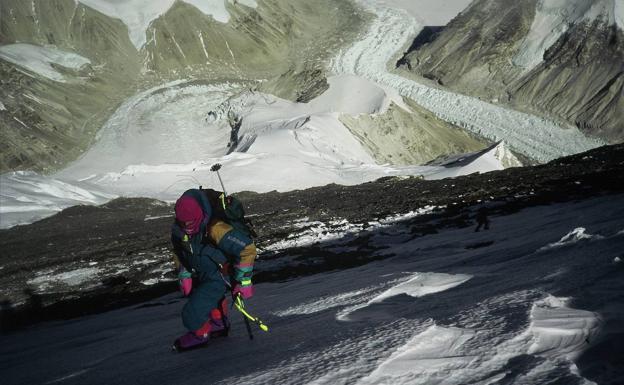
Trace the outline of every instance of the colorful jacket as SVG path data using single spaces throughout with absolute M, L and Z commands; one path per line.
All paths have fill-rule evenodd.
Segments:
M 197 201 L 203 209 L 205 217 L 200 227 L 199 233 L 190 237 L 184 233 L 176 222 L 172 227 L 172 242 L 174 250 L 174 260 L 177 266 L 184 266 L 186 270 L 191 271 L 184 263 L 184 253 L 198 254 L 212 259 L 219 267 L 229 263 L 234 267 L 233 278 L 240 283 L 250 282 L 253 271 L 254 260 L 257 254 L 255 244 L 251 238 L 222 220 L 212 217 L 213 210 L 208 200 L 202 191 L 198 189 L 187 190 L 183 195 L 189 195 Z

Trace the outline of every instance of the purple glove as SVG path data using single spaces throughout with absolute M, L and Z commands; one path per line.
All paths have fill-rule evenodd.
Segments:
M 178 275 L 180 290 L 184 296 L 189 296 L 192 290 L 192 278 L 191 273 L 182 268 L 180 270 Z
M 234 287 L 232 291 L 234 297 L 235 297 L 240 294 L 240 295 L 243 299 L 247 299 L 253 296 L 254 292 L 253 283 L 252 285 L 251 280 L 249 280 L 245 282 L 245 284 L 241 283 L 237 283 Z

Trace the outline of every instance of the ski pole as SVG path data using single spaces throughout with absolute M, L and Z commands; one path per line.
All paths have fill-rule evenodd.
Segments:
M 243 314 L 248 325 L 249 321 L 256 323 L 262 331 L 268 332 L 269 329 L 267 325 L 263 323 L 264 322 L 257 317 L 255 317 L 248 313 L 244 307 L 244 302 L 243 302 L 240 294 L 239 293 L 236 297 L 236 298 L 234 303 L 236 308 Z
M 250 340 L 253 340 L 254 336 L 250 325 L 249 320 L 243 313 L 243 319 L 245 323 L 246 328 Z M 239 297 L 240 299 L 240 294 L 239 294 L 235 296 L 233 292 L 232 295 L 233 305 L 236 306 L 237 310 L 241 311 L 240 310 L 238 303 Z
M 221 185 L 223 190 L 224 196 L 227 196 L 226 190 L 223 183 L 221 176 L 220 178 L 219 170 L 221 169 L 222 165 L 218 163 L 217 163 L 212 166 L 211 165 L 210 171 L 216 172 Z

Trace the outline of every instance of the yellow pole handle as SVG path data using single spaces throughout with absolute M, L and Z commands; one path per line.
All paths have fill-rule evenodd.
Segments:
M 244 309 L 244 305 L 239 294 L 236 298 L 235 305 L 238 310 L 246 317 L 253 322 L 257 323 L 261 330 L 265 331 L 266 333 L 269 329 L 268 326 L 263 323 L 260 319 L 251 315 Z

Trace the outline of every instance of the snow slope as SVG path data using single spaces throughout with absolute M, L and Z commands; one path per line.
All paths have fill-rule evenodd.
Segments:
M 0 58 L 17 65 L 44 77 L 59 82 L 67 82 L 66 78 L 52 65 L 57 65 L 71 69 L 78 70 L 83 66 L 90 63 L 89 60 L 75 53 L 63 51 L 53 47 L 45 47 L 21 43 L 0 46 Z
M 169 10 L 176 0 L 126 0 L 122 1 L 108 0 L 78 0 L 79 2 L 100 12 L 108 16 L 122 20 L 127 26 L 130 39 L 137 49 L 141 49 L 146 42 L 146 32 L 151 22 Z M 210 15 L 217 21 L 224 23 L 228 23 L 230 16 L 225 5 L 226 0 L 181 0 L 196 7 L 205 14 Z M 238 1 L 238 2 L 250 7 L 256 7 L 257 4 L 255 0 Z M 231 4 L 234 0 L 228 0 Z
M 590 23 L 596 20 L 602 21 L 607 26 L 616 25 L 624 31 L 624 0 L 542 0 L 538 3 L 533 23 L 514 60 L 514 64 L 524 67 L 528 70 L 542 62 L 545 51 L 553 45 L 561 36 L 575 25 L 584 22 Z
M 260 316 L 271 329 L 266 334 L 255 328 L 255 340 L 249 341 L 240 315 L 234 312 L 232 334 L 226 339 L 214 340 L 208 348 L 177 355 L 168 351 L 170 342 L 184 331 L 178 315 L 185 301 L 176 293 L 139 305 L 71 321 L 57 321 L 0 337 L 0 369 L 5 384 L 90 384 L 177 383 L 183 375 L 185 384 L 409 384 L 546 384 L 555 382 L 569 384 L 618 384 L 624 377 L 616 356 L 622 352 L 621 338 L 624 322 L 622 265 L 612 261 L 624 250 L 624 204 L 624 195 L 594 198 L 585 201 L 530 208 L 507 216 L 492 217 L 491 230 L 474 234 L 472 227 L 447 229 L 427 236 L 412 236 L 409 221 L 399 219 L 390 226 L 372 230 L 366 253 L 389 257 L 354 268 L 323 273 L 282 282 L 256 284 L 256 295 L 247 302 L 250 313 Z M 580 226 L 601 237 L 544 249 Z M 350 238 L 335 238 L 318 244 L 318 254 L 350 242 Z M 338 315 L 354 307 L 347 320 L 338 321 Z M 586 363 L 599 360 L 601 369 L 594 370 Z M 63 279 L 84 279 L 79 271 Z M 261 270 L 266 262 L 260 259 L 256 267 Z

